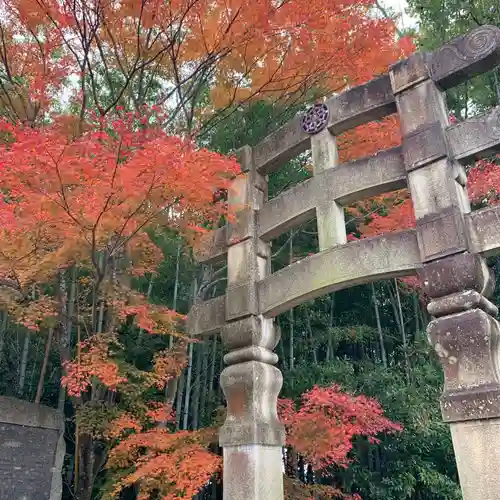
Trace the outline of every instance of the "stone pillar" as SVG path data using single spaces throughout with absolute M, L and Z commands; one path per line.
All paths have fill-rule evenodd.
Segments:
M 343 207 L 334 201 L 319 204 L 316 208 L 316 213 L 318 232 L 319 250 L 322 251 L 347 242 L 345 223 L 344 211 Z M 338 166 L 339 162 L 336 138 L 326 128 L 315 135 L 311 135 L 311 143 L 313 167 L 313 171 L 314 175 L 319 175 L 324 171 Z
M 443 93 L 429 77 L 425 54 L 417 54 L 391 68 L 390 75 L 399 115 L 403 140 L 403 151 L 409 186 L 416 216 L 418 244 L 423 265 L 421 276 L 425 291 L 431 299 L 428 309 L 433 318 L 428 327 L 428 336 L 438 355 L 443 366 L 445 382 L 441 402 L 443 419 L 450 424 L 462 491 L 465 500 L 499 500 L 500 494 L 496 458 L 500 456 L 500 422 L 499 325 L 494 318 L 498 309 L 486 298 L 493 292 L 494 279 L 483 258 L 470 253 L 463 215 L 471 210 L 466 190 L 465 169 L 449 157 L 445 128 L 448 124 L 448 116 Z
M 221 332 L 223 344 L 229 352 L 223 357 L 227 366 L 221 374 L 221 383 L 227 402 L 227 418 L 220 431 L 219 441 L 223 449 L 224 500 L 282 500 L 284 495 L 283 488 L 282 450 L 285 440 L 284 429 L 277 417 L 277 398 L 282 385 L 282 373 L 274 366 L 279 359 L 273 351 L 280 339 L 271 320 L 259 315 L 256 284 L 270 272 L 270 246 L 258 238 L 256 216 L 267 196 L 267 179 L 259 174 L 253 167 L 251 147 L 245 147 L 240 152 L 240 161 L 244 173 L 236 178 L 228 195 L 228 205 L 236 211 L 236 220 L 232 225 L 228 249 L 228 285 L 226 295 L 226 324 Z

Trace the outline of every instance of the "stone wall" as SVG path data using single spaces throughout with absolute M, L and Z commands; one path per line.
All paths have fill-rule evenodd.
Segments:
M 58 411 L 54 409 L 13 398 L 0 397 L 0 500 L 60 500 L 62 495 L 62 468 L 65 452 L 63 421 Z

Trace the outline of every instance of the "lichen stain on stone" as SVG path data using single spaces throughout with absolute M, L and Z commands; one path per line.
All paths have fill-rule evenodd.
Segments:
M 449 353 L 439 342 L 435 344 L 434 348 L 439 357 L 444 358 L 442 357 L 447 358 L 449 354 Z

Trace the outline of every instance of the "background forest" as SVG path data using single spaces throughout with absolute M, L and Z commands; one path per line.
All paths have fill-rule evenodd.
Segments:
M 487 1 L 408 0 L 410 12 L 419 22 L 418 29 L 402 33 L 394 14 L 372 0 L 306 0 L 265 1 L 145 0 L 107 1 L 3 0 L 0 33 L 1 186 L 2 190 L 0 254 L 0 393 L 59 408 L 66 418 L 65 499 L 173 498 L 221 499 L 220 456 L 215 429 L 224 419 L 224 399 L 218 381 L 223 365 L 223 348 L 217 336 L 192 342 L 184 336 L 183 318 L 195 300 L 216 296 L 225 291 L 225 266 L 197 266 L 191 252 L 200 233 L 226 219 L 224 192 L 238 167 L 229 154 L 245 144 L 252 146 L 318 99 L 371 79 L 414 50 L 429 50 L 481 24 L 500 25 L 500 5 Z M 426 301 L 415 278 L 380 282 L 337 292 L 296 308 L 276 318 L 282 335 L 277 349 L 284 378 L 280 411 L 288 430 L 288 444 L 284 453 L 287 499 L 344 498 L 371 500 L 461 499 L 449 430 L 440 418 L 441 368 L 426 338 Z M 411 201 L 407 192 L 398 190 L 345 209 L 350 240 L 413 226 Z M 496 70 L 449 91 L 450 120 L 462 120 L 500 104 L 500 77 Z M 348 132 L 338 139 L 342 162 L 399 144 L 398 119 L 391 117 Z M 274 271 L 318 250 L 315 220 L 272 242 Z M 476 208 L 499 202 L 500 169 L 494 156 L 469 167 L 469 195 Z M 307 152 L 270 176 L 270 198 L 312 174 Z M 338 413 L 336 419 L 319 419 L 327 405 Z

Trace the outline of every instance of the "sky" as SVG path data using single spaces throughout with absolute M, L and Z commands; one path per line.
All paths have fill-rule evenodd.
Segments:
M 393 9 L 395 12 L 403 14 L 399 23 L 399 28 L 404 29 L 402 28 L 407 28 L 416 26 L 416 20 L 410 16 L 406 13 L 407 5 L 406 0 L 380 0 L 381 5 L 385 7 Z

